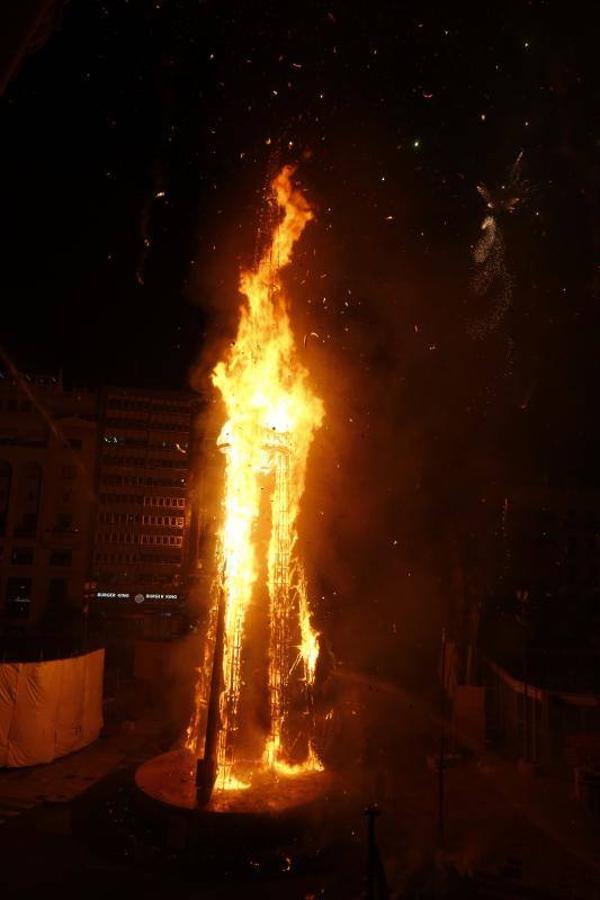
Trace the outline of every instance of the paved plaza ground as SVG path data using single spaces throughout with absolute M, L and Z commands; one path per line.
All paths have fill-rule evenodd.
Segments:
M 150 719 L 129 724 L 86 749 L 49 765 L 0 772 L 0 890 L 3 897 L 108 897 L 113 890 L 135 897 L 219 898 L 359 898 L 364 892 L 366 849 L 364 805 L 376 801 L 382 809 L 378 822 L 379 849 L 392 897 L 553 898 L 596 900 L 600 897 L 600 830 L 575 800 L 570 785 L 541 775 L 529 778 L 518 773 L 516 765 L 490 752 L 455 765 L 446 772 L 444 848 L 436 851 L 437 775 L 426 762 L 437 741 L 438 726 L 427 702 L 375 679 L 357 678 L 346 684 L 338 740 L 343 746 L 333 787 L 312 813 L 301 835 L 287 847 L 247 847 L 233 840 L 231 847 L 183 846 L 180 834 L 158 834 L 143 818 L 134 802 L 133 773 L 139 763 L 167 747 L 160 723 Z

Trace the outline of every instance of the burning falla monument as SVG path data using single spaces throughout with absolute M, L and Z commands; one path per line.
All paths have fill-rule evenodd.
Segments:
M 312 620 L 306 576 L 299 550 L 298 520 L 311 443 L 324 418 L 324 402 L 312 391 L 308 371 L 301 359 L 290 321 L 289 302 L 281 277 L 282 270 L 291 263 L 294 247 L 314 215 L 306 198 L 293 182 L 294 169 L 286 165 L 271 182 L 272 200 L 276 216 L 269 241 L 255 268 L 241 272 L 240 289 L 242 296 L 237 334 L 210 377 L 223 405 L 224 419 L 217 443 L 225 458 L 210 619 L 204 659 L 199 666 L 194 712 L 185 737 L 186 769 L 196 766 L 197 805 L 207 804 L 211 797 L 244 793 L 249 787 L 315 775 L 323 770 L 314 742 L 313 691 L 320 642 Z M 262 722 L 262 727 L 248 727 L 249 720 Z M 246 659 L 253 657 L 252 676 Z M 257 655 L 254 641 L 263 649 Z

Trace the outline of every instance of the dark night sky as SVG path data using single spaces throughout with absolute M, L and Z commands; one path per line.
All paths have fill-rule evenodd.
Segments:
M 469 248 L 476 236 L 483 208 L 474 187 L 479 179 L 496 185 L 520 149 L 525 149 L 526 176 L 534 187 L 512 256 L 519 271 L 516 302 L 538 320 L 531 329 L 543 331 L 547 316 L 564 316 L 560 329 L 579 330 L 589 309 L 595 235 L 591 216 L 599 171 L 591 165 L 595 150 L 592 33 L 576 6 L 537 2 L 446 8 L 432 4 L 262 3 L 216 3 L 187 0 L 74 0 L 66 5 L 61 24 L 42 49 L 26 61 L 3 100 L 5 295 L 3 333 L 23 367 L 64 368 L 68 375 L 90 381 L 114 379 L 180 384 L 204 332 L 203 302 L 213 303 L 211 278 L 189 281 L 194 270 L 211 271 L 213 257 L 240 226 L 248 232 L 241 253 L 253 244 L 261 191 L 274 158 L 295 160 L 309 149 L 313 158 L 300 174 L 322 212 L 319 226 L 333 229 L 341 247 L 352 233 L 360 244 L 380 240 L 380 222 L 388 208 L 398 219 L 385 238 L 391 254 L 411 257 L 411 277 L 423 277 L 426 269 L 469 265 Z M 336 220 L 335 209 L 351 194 L 355 223 Z M 144 285 L 136 282 L 136 271 L 143 265 Z M 229 259 L 235 277 L 239 260 Z
M 320 446 L 326 482 L 335 465 L 341 479 L 314 486 L 313 510 L 329 517 L 341 547 L 357 548 L 367 515 L 390 521 L 384 551 L 371 550 L 366 571 L 384 567 L 405 534 L 418 543 L 418 514 L 403 525 L 397 510 L 455 508 L 467 484 L 472 498 L 505 481 L 549 480 L 556 485 L 597 484 L 598 428 L 595 396 L 598 379 L 598 182 L 594 37 L 584 5 L 532 1 L 507 4 L 343 3 L 200 2 L 189 0 L 70 0 L 56 32 L 22 67 L 3 98 L 3 342 L 23 370 L 64 370 L 67 381 L 183 387 L 199 354 L 209 361 L 232 331 L 237 305 L 236 282 L 240 265 L 252 261 L 264 222 L 264 189 L 269 175 L 281 161 L 301 162 L 297 173 L 317 210 L 317 220 L 304 237 L 290 275 L 297 331 L 315 330 L 323 340 L 309 351 L 315 386 L 328 402 L 328 424 Z M 476 185 L 498 188 L 521 149 L 527 197 L 502 224 L 512 296 L 508 310 L 488 336 L 477 340 L 470 325 L 487 312 L 473 290 L 473 250 L 485 210 Z M 349 485 L 361 502 L 347 523 L 336 521 Z M 407 591 L 408 565 L 397 585 Z M 422 571 L 434 564 L 421 554 Z

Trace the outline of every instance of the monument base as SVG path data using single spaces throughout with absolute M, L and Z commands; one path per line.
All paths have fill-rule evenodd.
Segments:
M 251 847 L 296 842 L 324 815 L 319 801 L 326 801 L 331 779 L 327 771 L 309 771 L 288 775 L 262 770 L 255 771 L 247 788 L 220 790 L 217 786 L 208 805 L 199 808 L 196 799 L 196 759 L 188 750 L 174 750 L 148 760 L 137 769 L 135 776 L 138 805 L 146 817 L 162 827 L 171 845 L 210 844 L 216 851 L 225 844 L 235 852 L 239 850 L 246 854 Z

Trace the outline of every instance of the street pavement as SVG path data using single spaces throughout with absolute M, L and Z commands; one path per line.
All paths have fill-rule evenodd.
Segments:
M 160 722 L 139 722 L 128 731 L 103 738 L 90 747 L 47 766 L 0 772 L 0 890 L 2 897 L 28 897 L 95 898 L 117 888 L 133 897 L 221 900 L 240 897 L 354 900 L 364 895 L 366 851 L 365 805 L 377 803 L 382 811 L 377 822 L 378 845 L 391 898 L 455 897 L 488 900 L 600 900 L 600 832 L 572 796 L 572 786 L 543 776 L 523 777 L 514 764 L 490 753 L 455 764 L 445 772 L 444 846 L 437 847 L 438 777 L 426 763 L 436 748 L 440 730 L 434 703 L 375 677 L 352 674 L 340 676 L 328 764 L 336 772 L 334 785 L 307 825 L 306 846 L 301 842 L 280 852 L 250 854 L 240 866 L 240 847 L 223 848 L 166 846 L 142 821 L 132 802 L 132 774 L 139 763 L 163 749 Z

